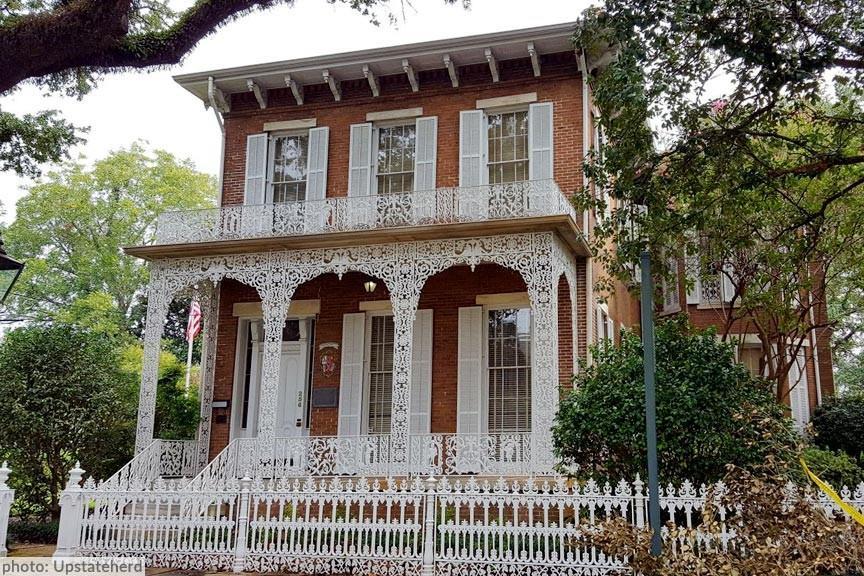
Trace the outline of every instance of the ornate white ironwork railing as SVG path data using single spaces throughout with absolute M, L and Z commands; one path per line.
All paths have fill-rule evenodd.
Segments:
M 532 435 L 528 433 L 500 433 L 496 434 L 422 434 L 408 436 L 408 466 L 393 460 L 390 435 L 289 437 L 277 438 L 273 447 L 263 446 L 255 439 L 238 439 L 229 444 L 192 482 L 190 486 L 197 489 L 211 489 L 245 477 L 253 479 L 292 478 L 312 476 L 343 476 L 390 477 L 408 475 L 461 475 L 474 474 L 486 476 L 531 474 L 531 453 Z
M 476 222 L 553 215 L 570 215 L 577 224 L 575 209 L 553 180 L 543 180 L 471 187 L 442 188 L 408 193 L 326 198 L 321 200 L 255 205 L 229 205 L 211 209 L 162 213 L 158 220 L 155 244 L 176 244 L 269 237 L 277 237 L 465 222 Z
M 199 472 L 198 465 L 198 443 L 193 440 L 162 440 L 156 439 L 128 463 L 102 484 L 103 487 L 118 490 L 141 489 L 149 489 L 154 487 L 154 483 L 159 480 L 193 478 Z
M 611 518 L 621 517 L 639 527 L 645 527 L 647 496 L 642 480 L 601 485 L 593 481 L 577 482 L 561 477 L 516 480 L 436 479 L 369 480 L 358 478 L 255 480 L 233 481 L 220 490 L 117 490 L 97 486 L 91 481 L 79 486 L 82 470 L 75 469 L 61 498 L 62 513 L 57 555 L 124 555 L 145 557 L 150 565 L 189 569 L 309 573 L 482 575 L 487 574 L 607 574 L 627 571 L 626 559 L 610 557 L 592 546 L 584 535 Z M 700 553 L 709 554 L 734 545 L 740 521 L 733 508 L 725 509 L 719 496 L 726 492 L 723 483 L 713 486 L 719 529 L 709 534 L 700 532 L 703 505 L 709 496 L 708 488 L 685 483 L 678 488 L 670 486 L 661 491 L 662 520 L 693 529 Z M 864 512 L 864 486 L 840 491 L 849 502 Z M 830 516 L 843 520 L 845 516 L 820 498 L 814 498 Z M 786 491 L 791 499 L 814 496 L 790 484 Z M 673 554 L 677 541 L 669 541 Z

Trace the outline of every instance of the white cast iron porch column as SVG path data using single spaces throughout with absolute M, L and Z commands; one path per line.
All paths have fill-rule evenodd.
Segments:
M 391 428 L 390 442 L 391 473 L 404 474 L 408 473 L 408 447 L 410 427 L 410 406 L 412 375 L 413 345 L 413 331 L 419 297 L 397 288 L 391 294 L 391 302 L 393 310 L 394 339 Z
M 197 464 L 199 469 L 203 468 L 209 460 L 209 452 L 216 359 L 220 287 L 219 283 L 206 281 L 200 291 L 199 299 L 203 318 L 201 365 L 200 369 L 201 379 L 199 387 L 200 407 L 200 416 L 197 436 L 198 444 Z
M 153 440 L 156 402 L 156 391 L 158 379 L 159 363 L 161 351 L 161 342 L 167 313 L 171 298 L 160 275 L 151 268 L 151 279 L 148 289 L 148 299 L 147 314 L 145 324 L 141 384 L 139 393 L 138 419 L 137 424 L 135 450 L 136 454 L 145 449 Z
M 532 429 L 531 464 L 534 473 L 552 473 L 554 465 L 551 428 L 559 404 L 558 319 L 558 275 L 552 253 L 555 240 L 551 234 L 537 234 L 534 238 L 534 247 L 530 274 L 523 273 L 528 289 L 533 314 L 534 340 L 531 364 L 532 372 Z
M 262 302 L 262 309 L 264 329 L 264 338 L 261 381 L 259 397 L 258 425 L 257 436 L 260 447 L 265 451 L 262 456 L 266 455 L 274 448 L 275 430 L 279 389 L 279 382 L 282 346 L 282 334 L 290 304 L 290 296 L 285 296 L 281 289 L 269 290 Z

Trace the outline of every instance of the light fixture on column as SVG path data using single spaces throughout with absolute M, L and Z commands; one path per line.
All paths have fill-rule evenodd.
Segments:
M 376 290 L 377 284 L 374 280 L 370 279 L 366 281 L 365 280 L 364 285 L 365 291 L 368 293 L 372 293 Z

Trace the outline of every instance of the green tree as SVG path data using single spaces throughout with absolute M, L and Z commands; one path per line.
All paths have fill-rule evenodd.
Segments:
M 3 234 L 11 256 L 27 261 L 26 266 L 13 294 L 7 303 L 15 317 L 31 321 L 55 320 L 83 325 L 113 336 L 129 333 L 141 320 L 142 308 L 139 304 L 148 280 L 148 268 L 141 260 L 123 254 L 123 246 L 147 244 L 153 237 L 158 214 L 164 211 L 212 206 L 215 198 L 215 183 L 212 177 L 196 171 L 188 161 L 181 161 L 164 151 L 148 153 L 137 143 L 128 149 L 115 152 L 88 168 L 78 163 L 68 163 L 31 187 L 18 203 L 16 219 Z
M 123 401 L 131 384 L 119 369 L 116 348 L 111 340 L 102 335 L 71 326 L 59 325 L 35 325 L 10 331 L 0 346 L 0 446 L 16 473 L 12 478 L 18 491 L 18 509 L 20 513 L 57 517 L 59 513 L 58 496 L 75 461 L 79 459 L 84 467 L 98 477 L 112 472 L 105 469 L 104 455 L 118 452 L 118 441 L 130 446 L 132 428 L 128 425 L 134 416 Z
M 82 97 L 94 87 L 101 75 L 132 69 L 150 69 L 179 63 L 198 42 L 225 24 L 251 11 L 267 9 L 280 4 L 292 5 L 294 0 L 196 0 L 184 9 L 177 10 L 169 0 L 14 0 L 0 3 L 0 96 L 24 82 L 33 83 L 50 92 L 64 92 L 68 95 Z M 47 161 L 57 162 L 64 158 L 70 146 L 80 141 L 75 128 L 52 110 L 19 117 L 0 109 L 0 169 L 31 175 L 38 173 L 38 164 Z M 378 10 L 391 20 L 395 19 L 388 0 L 327 0 L 330 4 L 342 3 L 378 22 Z M 410 5 L 409 0 L 400 0 L 400 6 Z M 453 4 L 459 0 L 444 0 Z
M 722 273 L 734 288 L 730 304 L 718 312 L 724 338 L 742 323 L 760 335 L 770 379 L 783 382 L 798 351 L 814 333 L 830 328 L 838 318 L 825 319 L 827 289 L 843 272 L 851 286 L 864 287 L 864 264 L 858 256 L 864 244 L 864 103 L 864 11 L 861 2 L 808 0 L 796 3 L 743 1 L 697 3 L 668 0 L 606 0 L 602 8 L 588 11 L 575 36 L 589 62 L 597 63 L 590 79 L 608 143 L 603 154 L 594 154 L 586 166 L 591 176 L 617 200 L 613 215 L 598 228 L 594 245 L 613 276 L 626 279 L 645 244 L 667 257 L 700 254 L 693 266 L 695 274 Z M 606 198 L 586 191 L 578 201 L 585 207 L 605 208 Z M 614 60 L 599 57 L 610 49 L 618 54 Z
M 781 407 L 775 402 L 769 382 L 752 378 L 744 367 L 734 362 L 732 346 L 718 341 L 713 331 L 696 332 L 680 317 L 658 324 L 656 336 L 657 374 L 657 419 L 659 466 L 662 482 L 677 482 L 688 479 L 696 483 L 716 481 L 723 477 L 728 464 L 749 468 L 762 463 L 768 455 L 781 455 L 789 461 L 795 445 L 794 435 Z M 641 340 L 633 333 L 623 332 L 620 346 L 600 346 L 595 353 L 595 363 L 576 376 L 574 391 L 562 402 L 553 427 L 555 449 L 561 464 L 567 469 L 579 468 L 576 474 L 615 481 L 646 473 L 646 450 L 644 408 L 644 385 Z

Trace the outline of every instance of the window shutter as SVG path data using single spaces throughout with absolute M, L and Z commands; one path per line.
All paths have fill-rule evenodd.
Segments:
M 701 293 L 700 264 L 698 254 L 691 254 L 687 253 L 685 260 L 685 269 L 686 279 L 688 287 L 686 300 L 687 304 L 699 304 L 701 300 Z
M 414 191 L 419 191 L 435 189 L 436 185 L 437 134 L 437 116 L 421 117 L 416 120 L 416 145 Z
M 410 434 L 429 434 L 431 427 L 431 390 L 432 380 L 433 310 L 429 309 L 417 310 L 413 332 L 413 350 L 412 381 L 410 405 Z
M 361 434 L 361 422 L 364 374 L 365 326 L 365 313 L 351 313 L 343 315 L 343 324 L 338 426 L 338 435 L 343 436 L 356 436 Z
M 308 147 L 307 183 L 306 200 L 321 200 L 325 198 L 327 177 L 328 155 L 329 127 L 322 127 L 320 128 L 314 128 L 309 130 Z
M 351 125 L 350 132 L 349 177 L 348 196 L 366 196 L 372 193 L 371 187 L 372 161 L 372 139 L 373 131 L 371 123 Z
M 483 161 L 485 136 L 484 132 L 483 111 L 479 110 L 460 111 L 460 170 L 459 183 L 460 187 L 473 187 L 482 185 L 484 181 L 483 175 L 485 162 Z
M 722 296 L 724 302 L 731 302 L 735 294 L 736 288 L 733 282 L 733 278 L 735 278 L 734 267 L 732 264 L 727 262 L 723 264 L 723 269 L 720 274 L 722 282 Z
M 553 148 L 553 103 L 532 103 L 529 108 L 529 180 L 549 180 L 553 178 L 553 163 L 554 159 Z
M 790 367 L 788 379 L 789 387 L 794 386 L 790 393 L 790 410 L 797 429 L 803 431 L 810 419 L 809 397 L 808 382 L 806 370 L 806 356 L 804 351 L 800 351 L 795 360 Z
M 267 154 L 268 134 L 260 134 L 248 135 L 247 140 L 246 165 L 244 199 L 244 204 L 249 205 L 263 204 L 265 200 L 267 165 Z
M 457 434 L 476 434 L 481 432 L 481 395 L 483 338 L 482 321 L 483 308 L 479 306 L 473 307 L 460 307 L 458 313 L 458 363 L 457 386 Z
M 678 261 L 673 258 L 667 260 L 667 265 L 673 274 L 671 279 L 667 279 L 664 275 L 662 282 L 663 312 L 675 312 L 680 310 L 679 299 L 679 282 Z

